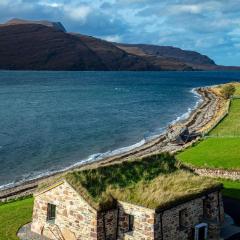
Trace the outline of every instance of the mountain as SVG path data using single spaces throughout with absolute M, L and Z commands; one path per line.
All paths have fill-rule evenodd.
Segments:
M 216 66 L 215 62 L 207 56 L 194 51 L 189 51 L 174 47 L 170 46 L 159 46 L 155 45 L 139 44 L 122 44 L 116 43 L 115 45 L 125 51 L 136 55 L 148 57 L 155 57 L 161 59 L 166 59 L 174 61 L 178 61 L 189 65 L 193 67 L 196 66 Z
M 23 19 L 14 18 L 8 21 L 4 24 L 0 24 L 1 27 L 1 25 L 4 26 L 13 25 L 30 24 L 38 24 L 43 25 L 45 26 L 54 28 L 61 31 L 66 32 L 66 30 L 62 24 L 60 23 L 62 22 L 52 22 L 44 20 L 40 21 L 25 20 Z
M 31 21 L 19 19 L 12 19 L 4 24 L 0 24 L 0 69 L 21 70 L 104 70 L 111 71 L 125 70 L 134 71 L 141 70 L 145 71 L 150 70 L 219 70 L 221 67 L 215 64 L 213 60 L 199 53 L 191 51 L 187 51 L 172 47 L 166 47 L 142 44 L 122 44 L 110 42 L 93 37 L 74 33 L 67 33 L 63 25 L 59 22 L 39 21 Z
M 101 51 L 102 46 L 106 48 L 107 43 L 102 44 L 99 39 L 99 48 L 97 52 L 88 47 L 84 41 L 82 41 L 80 37 L 66 33 L 55 28 L 39 24 L 27 24 L 18 24 L 2 26 L 0 28 L 0 69 L 31 70 L 127 70 L 148 70 L 148 63 L 144 60 L 137 56 L 129 54 L 109 43 L 108 49 L 109 53 L 103 56 L 99 56 Z

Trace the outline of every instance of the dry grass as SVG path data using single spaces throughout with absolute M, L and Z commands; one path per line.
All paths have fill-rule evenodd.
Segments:
M 70 185 L 77 191 L 97 210 L 104 210 L 115 207 L 116 199 L 154 209 L 158 209 L 182 200 L 190 198 L 203 192 L 210 188 L 219 187 L 219 185 L 216 181 L 205 178 L 201 178 L 190 173 L 179 169 L 178 164 L 173 156 L 165 154 L 155 155 L 140 160 L 136 160 L 94 169 L 80 171 L 67 174 L 65 178 Z
M 234 95 L 236 95 L 240 96 L 240 83 L 238 82 L 230 82 L 232 83 L 227 83 L 233 85 L 236 89 L 236 91 Z M 213 88 L 213 91 L 217 94 L 221 96 L 222 94 L 221 95 L 221 91 L 223 87 L 224 86 L 227 84 L 220 84 L 222 85 L 218 85 L 218 86 Z
M 149 208 L 154 209 L 158 209 L 162 208 L 167 207 L 179 201 L 183 201 L 192 198 L 214 186 L 216 187 L 219 185 L 214 180 L 206 178 L 202 178 L 194 175 L 191 173 L 180 170 L 170 174 L 161 175 L 157 177 L 151 181 L 141 181 L 135 185 L 123 189 L 119 188 L 115 188 L 108 187 L 107 192 L 108 194 L 121 201 L 128 202 L 139 205 Z

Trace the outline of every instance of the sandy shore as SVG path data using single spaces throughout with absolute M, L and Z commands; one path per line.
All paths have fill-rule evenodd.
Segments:
M 193 110 L 188 118 L 183 121 L 178 122 L 173 125 L 173 127 L 180 128 L 177 126 L 184 126 L 188 127 L 190 133 L 196 133 L 199 135 L 206 133 L 218 120 L 225 112 L 224 110 L 226 106 L 227 102 L 222 98 L 218 94 L 214 87 L 212 88 L 200 88 L 196 90 L 203 100 L 194 111 Z M 189 146 L 199 139 L 199 137 L 185 144 L 177 144 L 169 139 L 169 130 L 167 132 L 152 140 L 139 147 L 127 152 L 93 162 L 88 163 L 84 163 L 83 165 L 67 170 L 69 171 L 79 169 L 94 168 L 106 165 L 124 161 L 134 158 L 140 158 L 149 155 L 162 152 L 167 152 L 174 153 L 183 149 Z M 38 184 L 44 181 L 47 181 L 54 176 L 59 175 L 63 173 L 57 173 L 50 176 L 44 177 L 37 179 L 31 180 L 14 187 L 0 191 L 0 201 L 4 201 L 19 197 L 28 195 L 33 193 L 36 188 L 37 188 Z

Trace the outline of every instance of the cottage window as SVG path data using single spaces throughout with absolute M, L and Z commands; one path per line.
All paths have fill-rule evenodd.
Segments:
M 47 210 L 47 220 L 50 221 L 54 221 L 56 217 L 56 205 L 50 204 L 49 202 Z
M 134 216 L 132 215 L 128 215 L 128 232 L 132 232 L 134 227 Z
M 205 219 L 209 219 L 210 217 L 211 203 L 211 201 L 207 198 L 203 200 L 203 216 Z
M 195 235 L 194 240 L 204 240 L 208 239 L 208 225 L 206 223 L 202 223 L 195 226 Z
M 183 209 L 179 211 L 179 227 L 182 228 L 186 227 L 187 225 L 187 209 Z

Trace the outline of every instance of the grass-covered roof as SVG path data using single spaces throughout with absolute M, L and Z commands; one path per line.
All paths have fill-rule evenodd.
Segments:
M 160 155 L 155 155 L 142 159 L 124 162 L 120 164 L 111 165 L 94 169 L 78 171 L 74 171 L 67 174 L 64 177 L 69 184 L 89 202 L 89 204 L 97 210 L 103 210 L 111 208 L 115 206 L 117 200 L 123 201 L 153 209 L 160 209 L 176 203 L 196 196 L 213 188 L 218 188 L 222 185 L 211 179 L 199 177 L 189 172 L 184 171 L 180 169 L 174 157 L 167 154 L 162 154 Z

